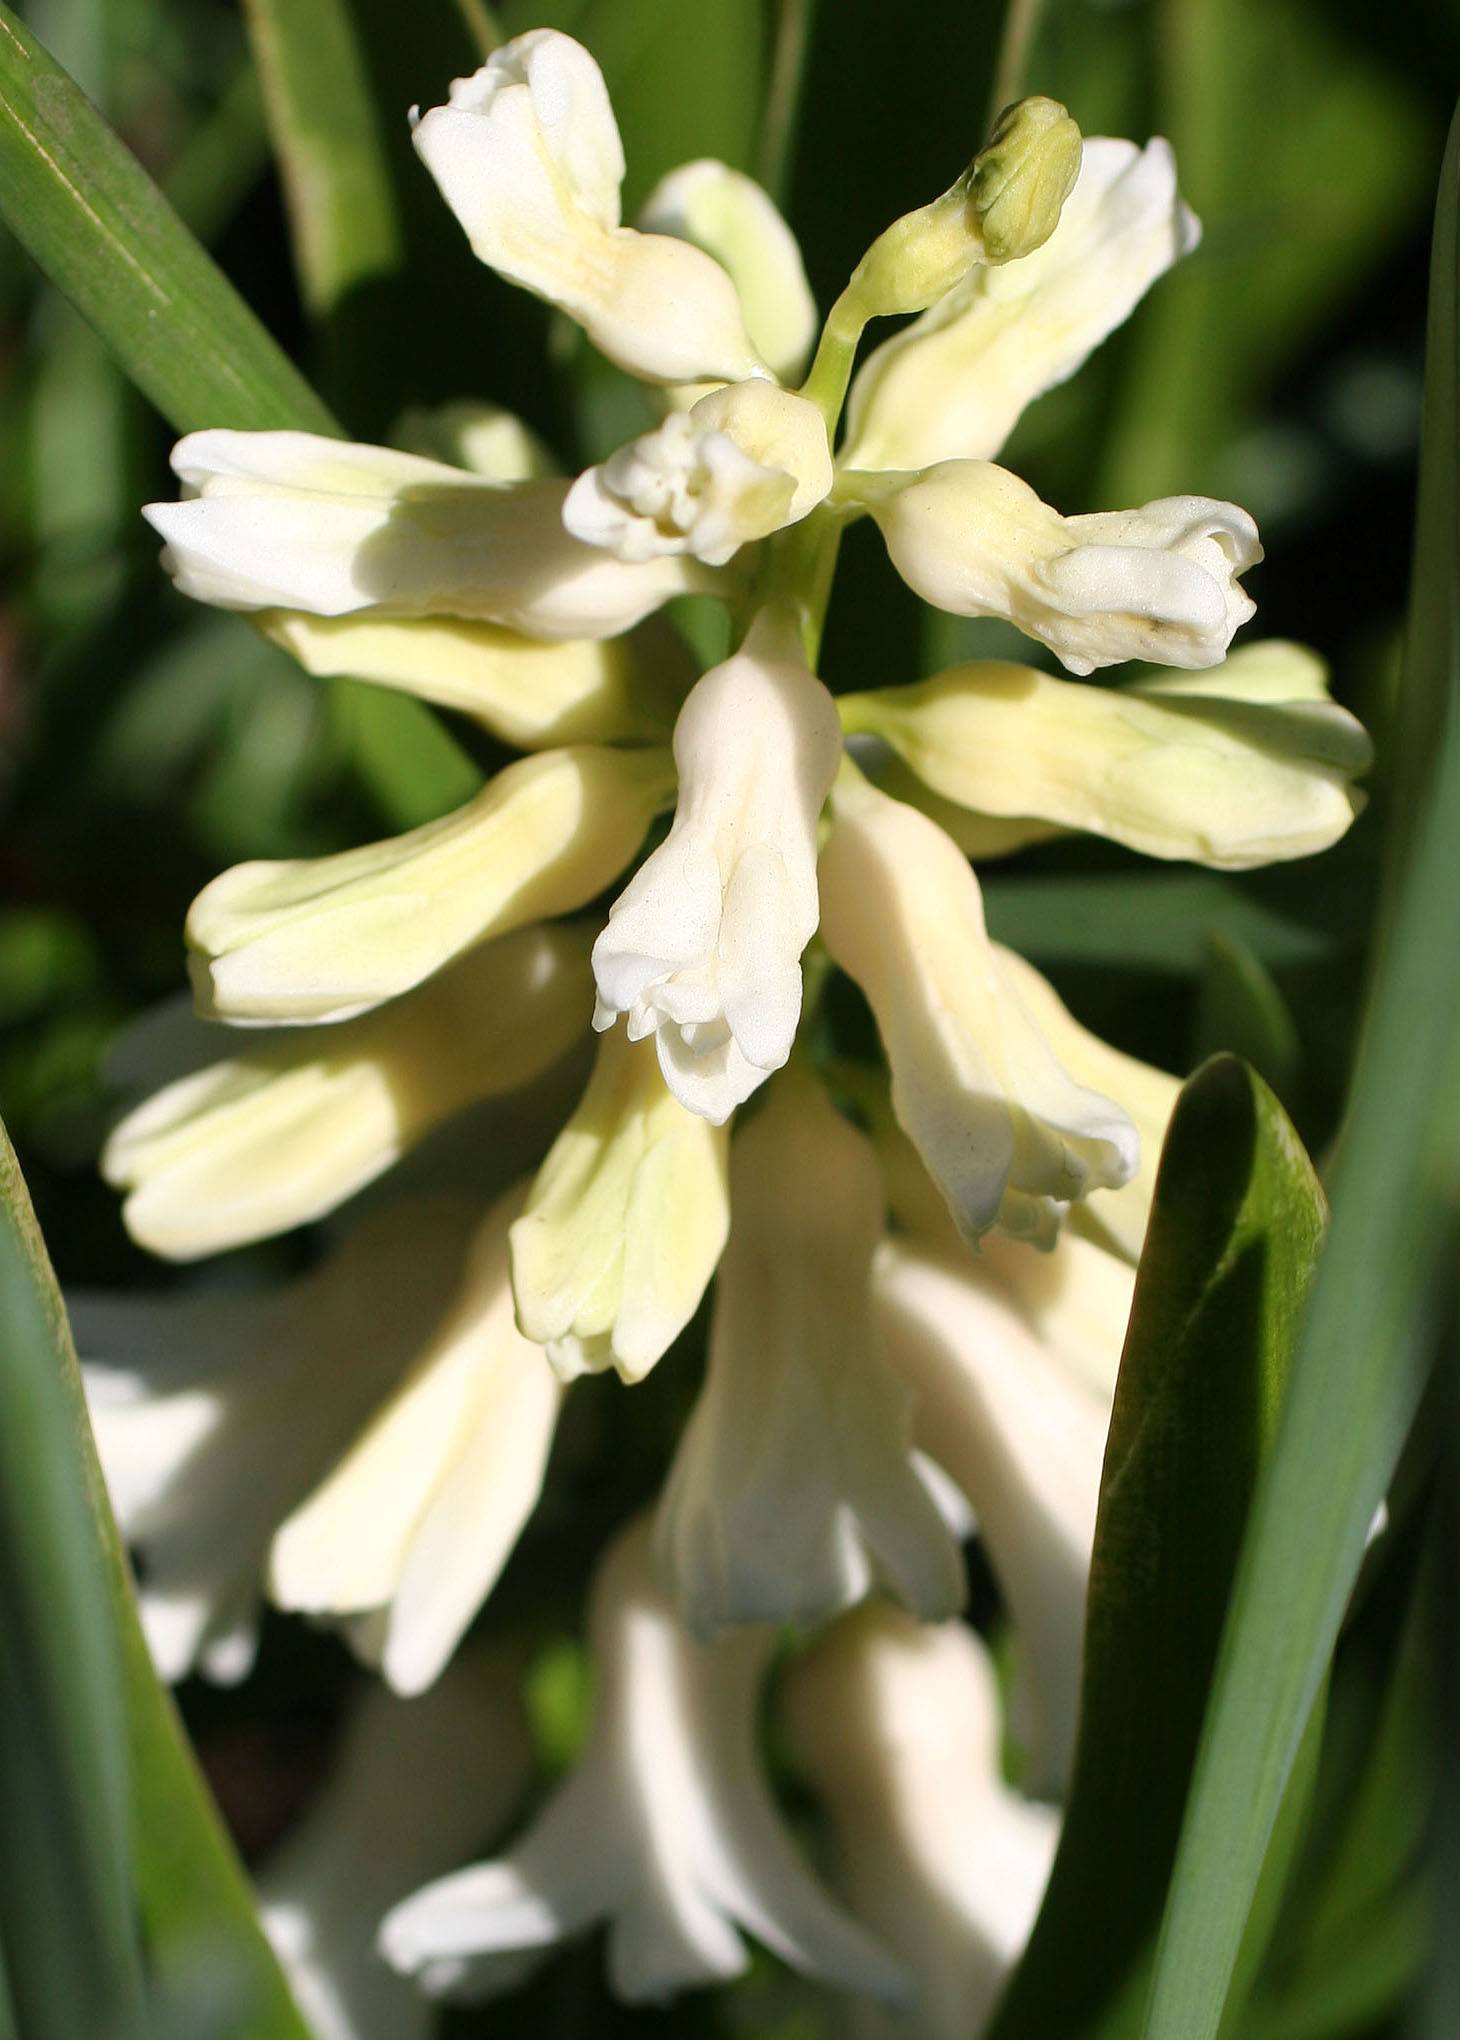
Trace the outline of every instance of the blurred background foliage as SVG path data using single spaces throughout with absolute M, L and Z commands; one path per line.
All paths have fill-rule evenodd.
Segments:
M 1204 242 L 1076 379 L 1032 409 L 1009 455 L 1046 498 L 1073 512 L 1192 490 L 1240 500 L 1261 523 L 1268 560 L 1251 578 L 1261 632 L 1313 643 L 1380 744 L 1370 810 L 1341 848 L 1318 861 L 1244 876 L 1145 867 L 1112 845 L 1052 844 L 989 876 L 990 922 L 1052 975 L 1082 1018 L 1131 1050 L 1183 1073 L 1216 1048 L 1239 1050 L 1267 1077 L 1320 1161 L 1336 1128 L 1377 893 L 1386 811 L 1386 756 L 1413 515 L 1430 211 L 1460 60 L 1460 20 L 1441 0 L 1049 0 L 1036 19 L 1022 83 L 1066 101 L 1086 132 L 1170 136 Z M 86 90 L 354 437 L 389 437 L 405 407 L 471 395 L 517 409 L 576 467 L 640 427 L 643 396 L 545 311 L 480 268 L 410 150 L 405 111 L 475 64 L 492 35 L 548 23 L 578 34 L 604 65 L 626 140 L 629 208 L 676 161 L 716 154 L 765 178 L 797 229 L 823 307 L 878 229 L 947 185 L 983 139 L 1001 49 L 1002 0 L 821 0 L 507 0 L 347 0 L 317 12 L 357 32 L 329 94 L 297 76 L 265 32 L 273 9 L 219 0 L 27 0 L 20 15 Z M 0 844 L 0 1099 L 63 1283 L 157 1283 L 164 1276 L 128 1243 L 93 1161 L 111 1110 L 104 1051 L 121 1023 L 182 984 L 182 919 L 191 896 L 226 862 L 337 848 L 440 811 L 460 800 L 472 767 L 426 725 L 379 723 L 352 690 L 322 688 L 238 619 L 189 606 L 167 586 L 137 505 L 170 492 L 167 428 L 14 242 L 0 234 L 0 727 L 5 825 Z M 1412 1870 L 1429 1783 L 1422 1759 L 1423 1669 L 1413 1602 L 1418 1547 L 1403 1546 L 1350 1625 L 1335 1682 L 1310 1834 L 1246 2033 L 1268 2040 L 1395 2032 L 1424 1933 Z M 667 1366 L 633 1395 L 574 1399 L 549 1500 L 492 1605 L 540 1640 L 531 1693 L 546 1749 L 563 1762 L 582 1724 L 584 1668 L 570 1644 L 587 1554 L 655 1485 L 693 1382 Z M 184 1694 L 206 1764 L 247 1859 L 262 1859 L 317 1780 L 352 1669 L 329 1639 L 277 1622 L 246 1688 Z M 569 1953 L 491 2021 L 492 2032 L 832 2033 L 827 2017 L 769 1961 L 715 2003 L 630 2013 L 605 1999 L 593 1944 Z M 959 656 L 1010 649 L 997 628 L 921 613 L 865 526 L 851 533 L 833 605 L 823 672 L 838 691 L 916 678 Z M 311 148 L 353 165 L 340 188 L 342 232 L 312 240 Z M 256 1282 L 310 1249 L 291 1240 L 184 1279 Z M 293 133 L 292 182 L 278 171 L 270 118 Z M 480 738 L 456 731 L 480 767 L 495 762 Z M 1303 1981 L 1331 1981 L 1326 2013 Z M 713 650 L 713 622 L 685 622 Z M 443 2032 L 485 2030 L 462 2013 Z

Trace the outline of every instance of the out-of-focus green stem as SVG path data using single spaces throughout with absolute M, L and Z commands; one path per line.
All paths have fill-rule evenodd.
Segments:
M 815 12 L 815 0 L 779 0 L 765 104 L 757 141 L 755 168 L 758 180 L 777 201 L 783 203 L 793 163 L 798 119 Z
M 849 285 L 833 305 L 821 334 L 811 368 L 798 394 L 816 405 L 826 419 L 829 436 L 834 437 L 848 389 L 860 338 L 867 322 L 867 314 L 853 286 Z
M 1028 88 L 1027 72 L 1034 39 L 1044 10 L 1045 0 L 1008 0 L 998 59 L 991 89 L 988 119 L 991 127 L 1001 111 L 1023 95 Z
M 456 0 L 457 9 L 481 57 L 485 60 L 505 39 L 503 32 L 486 0 Z
M 332 313 L 350 289 L 399 268 L 403 256 L 396 208 L 366 73 L 354 29 L 341 0 L 245 0 L 245 13 L 285 187 L 296 260 L 306 305 L 319 318 Z

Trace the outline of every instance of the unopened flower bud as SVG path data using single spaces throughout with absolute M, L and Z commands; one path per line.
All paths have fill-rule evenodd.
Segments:
M 852 285 L 865 317 L 918 313 L 945 296 L 977 265 L 999 265 L 1038 249 L 1052 234 L 1081 165 L 1081 139 L 1078 127 L 1059 102 L 1033 97 L 1016 103 L 1002 115 L 989 143 L 952 187 L 937 199 L 895 221 L 875 241 L 855 273 Z
M 989 141 L 973 163 L 967 180 L 972 207 L 982 235 L 985 263 L 995 265 L 1017 259 L 1042 246 L 1052 236 L 1081 164 L 1081 131 L 1061 103 L 1038 95 L 1013 103 L 1000 115 Z

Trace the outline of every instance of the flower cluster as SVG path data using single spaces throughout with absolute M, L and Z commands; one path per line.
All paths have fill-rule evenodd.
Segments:
M 510 418 L 465 406 L 433 424 L 433 455 L 283 432 L 199 431 L 174 451 L 183 499 L 148 509 L 184 593 L 245 613 L 314 673 L 360 676 L 454 710 L 520 753 L 459 810 L 403 835 L 327 857 L 237 866 L 198 895 L 186 931 L 206 1049 L 120 1122 L 104 1159 L 135 1238 L 175 1261 L 216 1253 L 349 1209 L 315 1270 L 281 1294 L 78 1299 L 77 1326 L 113 1500 L 145 1567 L 143 1614 L 165 1671 L 244 1672 L 260 1597 L 334 1623 L 402 1696 L 441 1675 L 536 1508 L 566 1389 L 586 1373 L 639 1382 L 676 1343 L 714 1282 L 706 1378 L 651 1520 L 629 1525 L 597 1566 L 590 1620 L 598 1705 L 579 1762 L 501 1859 L 439 1880 L 388 1913 L 381 1947 L 431 1993 L 500 1989 L 554 1940 L 605 1920 L 613 1985 L 644 1999 L 738 1972 L 747 1930 L 801 1972 L 900 2011 L 897 2032 L 966 2035 L 985 2014 L 1037 1908 L 1053 1840 L 1075 1736 L 1084 1599 L 1105 1430 L 1173 1080 L 1089 1035 L 1033 967 L 989 939 L 973 862 L 1069 830 L 1227 869 L 1315 853 L 1349 826 L 1368 745 L 1299 646 L 1228 647 L 1254 608 L 1239 579 L 1261 552 L 1245 512 L 1198 496 L 1064 516 L 996 460 L 1023 407 L 1070 374 L 1197 237 L 1165 144 L 1082 139 L 1061 107 L 1024 101 L 949 191 L 878 238 L 820 330 L 791 230 L 749 178 L 707 160 L 674 171 L 623 226 L 621 141 L 598 67 L 568 36 L 521 35 L 415 123 L 415 147 L 483 262 L 564 312 L 658 407 L 640 437 L 570 478 Z M 840 534 L 866 516 L 909 586 L 944 611 L 1013 623 L 1073 673 L 977 661 L 908 685 L 837 696 L 815 665 Z M 795 1743 L 837 1835 L 842 1895 L 824 1890 L 783 1825 L 756 1750 L 757 1705 L 779 1625 L 829 1626 L 783 1682 Z M 1000 1699 L 982 1643 L 958 1618 L 974 1520 L 1018 1636 L 1022 1794 L 1000 1772 Z M 886 1073 L 814 1049 L 802 1010 L 836 969 L 861 987 L 880 1032 Z M 699 678 L 662 608 L 685 592 L 722 600 L 736 649 Z M 433 1181 L 430 1136 L 452 1119 L 467 1127 L 472 1169 Z M 1157 666 L 1133 686 L 1086 685 L 1083 675 L 1134 658 Z M 888 313 L 917 316 L 855 367 L 864 327 Z M 183 1055 L 167 1022 L 140 1060 Z

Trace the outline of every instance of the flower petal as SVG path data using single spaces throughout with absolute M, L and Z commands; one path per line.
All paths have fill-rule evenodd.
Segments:
M 801 375 L 817 333 L 817 314 L 796 238 L 768 194 L 752 178 L 715 159 L 699 159 L 677 167 L 660 180 L 639 212 L 636 223 L 642 231 L 689 241 L 717 260 L 735 282 L 750 339 L 780 381 L 791 384 Z
M 975 268 L 963 284 L 869 356 L 851 389 L 845 464 L 860 469 L 921 469 L 949 459 L 993 460 L 1027 404 L 1075 373 L 1096 346 L 1129 315 L 1151 284 L 1198 241 L 1198 223 L 1177 196 L 1174 160 L 1167 142 L 1153 139 L 1143 151 L 1123 139 L 1085 139 L 1080 173 L 1053 233 L 1042 247 L 1004 266 Z
M 898 572 L 922 598 L 955 615 L 1002 617 L 1045 644 L 1076 674 L 1136 657 L 1189 668 L 1212 666 L 1224 656 L 1235 630 L 1255 612 L 1237 577 L 1263 556 L 1253 520 L 1236 505 L 1193 496 L 1162 499 L 1133 510 L 1063 518 L 1018 477 L 985 461 L 945 461 L 916 475 L 843 475 L 839 486 L 846 500 L 864 505 L 876 519 Z
M 466 948 L 586 904 L 619 875 L 674 786 L 668 751 L 582 747 L 539 754 L 505 767 L 464 807 L 400 836 L 322 858 L 240 864 L 211 882 L 192 904 L 186 928 L 200 1012 L 234 1022 L 332 1023 L 352 1018 L 417 986 Z
M 1360 804 L 1349 777 L 1369 761 L 1370 746 L 1353 717 L 1327 699 L 1223 699 L 1220 677 L 1244 655 L 1239 654 L 1190 690 L 1156 683 L 1120 690 L 1064 682 L 1029 667 L 989 662 L 960 665 L 917 685 L 840 698 L 844 726 L 878 735 L 944 800 L 993 816 L 1031 817 L 1110 838 L 1151 856 L 1192 859 L 1219 869 L 1240 869 L 1325 849 L 1346 831 Z M 1270 668 L 1264 668 L 1264 687 L 1277 684 Z
M 550 479 L 503 486 L 419 456 L 302 433 L 211 431 L 190 434 L 174 448 L 173 465 L 189 492 L 181 502 L 148 505 L 144 514 L 167 543 L 164 562 L 182 593 L 225 608 L 303 611 L 325 617 L 371 614 L 413 617 L 436 615 L 475 619 L 544 639 L 616 637 L 673 596 L 698 587 L 705 571 L 692 561 L 661 559 L 630 567 L 570 537 L 561 520 L 569 482 Z
M 766 371 L 746 333 L 734 284 L 718 263 L 691 242 L 620 228 L 621 143 L 601 74 L 587 50 L 555 30 L 534 30 L 501 46 L 474 76 L 453 82 L 448 105 L 431 110 L 414 125 L 414 144 L 481 259 L 510 280 L 570 313 L 609 360 L 654 382 L 734 381 Z
M 967 862 L 932 821 L 869 786 L 847 768 L 835 791 L 833 828 L 820 863 L 823 938 L 834 961 L 860 984 L 873 1008 L 891 1067 L 893 1106 L 967 1238 L 976 1239 L 996 1224 L 1050 1244 L 1059 1224 L 1060 1205 L 1130 1180 L 1140 1159 L 1135 1128 L 1120 1106 L 1071 1079 L 986 934 L 979 886 Z
M 330 1474 L 281 1526 L 271 1545 L 270 1590 L 278 1605 L 319 1615 L 385 1609 L 378 1633 L 380 1664 L 396 1692 L 422 1692 L 439 1674 L 506 1562 L 538 1499 L 562 1395 L 541 1350 L 516 1331 L 508 1272 L 507 1231 L 521 1204 L 521 1189 L 500 1200 L 477 1230 L 454 1303 L 405 1380 Z
M 661 1505 L 655 1538 L 660 1562 L 691 1630 L 702 1637 L 745 1622 L 815 1621 L 861 1599 L 875 1583 L 885 1584 L 928 1620 L 947 1615 L 962 1602 L 962 1561 L 911 1462 L 911 1411 L 887 1370 L 870 1324 L 868 1284 L 882 1221 L 881 1184 L 871 1145 L 837 1113 L 815 1083 L 794 1068 L 773 1084 L 764 1108 L 732 1147 L 732 1228 L 717 1287 L 706 1384 L 682 1438 Z
M 581 1026 L 589 989 L 584 932 L 568 925 L 527 929 L 492 943 L 385 1010 L 327 1031 L 276 1037 L 171 1084 L 123 1119 L 107 1144 L 102 1163 L 107 1180 L 130 1191 L 123 1215 L 134 1239 L 167 1258 L 192 1259 L 320 1218 L 377 1176 L 434 1127 L 475 1100 L 501 1095 L 544 1071 L 571 1047 Z

